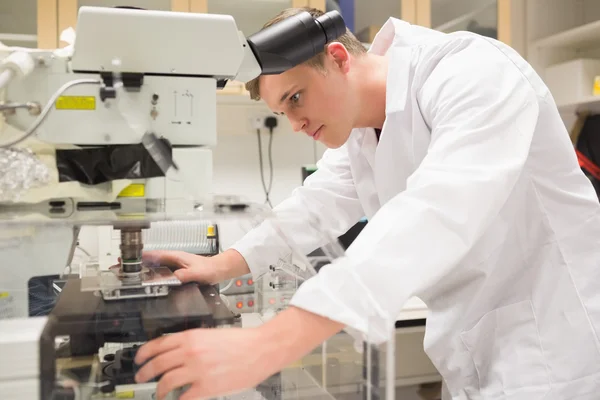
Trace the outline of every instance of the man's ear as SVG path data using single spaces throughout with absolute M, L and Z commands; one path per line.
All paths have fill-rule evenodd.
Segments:
M 331 60 L 343 73 L 347 73 L 349 69 L 349 65 L 350 55 L 348 51 L 342 43 L 338 42 L 333 42 L 328 44 L 325 52 L 327 58 Z

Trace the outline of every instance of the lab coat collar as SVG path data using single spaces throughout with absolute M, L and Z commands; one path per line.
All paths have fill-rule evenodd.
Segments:
M 363 179 L 362 185 L 368 188 L 369 192 L 377 194 L 365 200 L 374 214 L 391 196 L 391 191 L 385 188 L 393 187 L 396 191 L 398 182 L 394 182 L 395 178 L 388 176 L 379 164 L 383 163 L 390 150 L 389 146 L 393 144 L 393 140 L 389 137 L 388 130 L 398 128 L 398 124 L 389 122 L 398 120 L 397 113 L 404 111 L 408 101 L 410 82 L 410 74 L 412 58 L 412 45 L 416 40 L 409 23 L 395 18 L 390 18 L 376 35 L 368 53 L 388 57 L 389 63 L 386 85 L 386 118 L 378 145 L 373 129 L 367 128 L 361 130 L 362 137 L 360 142 L 361 152 L 364 158 L 363 162 L 371 168 L 363 168 L 363 174 L 369 179 Z
M 368 52 L 378 55 L 385 55 L 393 44 L 409 44 L 411 35 L 409 30 L 410 24 L 404 21 L 394 18 L 389 18 L 376 35 L 370 47 Z
M 385 23 L 376 35 L 370 47 L 368 52 L 378 55 L 384 55 L 393 47 L 403 46 L 408 47 L 418 44 L 433 37 L 441 36 L 444 33 L 416 25 L 413 25 L 405 21 L 391 17 Z
M 390 113 L 404 110 L 406 103 L 408 92 L 408 86 L 412 48 L 409 46 L 414 42 L 410 24 L 404 21 L 394 18 L 389 18 L 376 35 L 370 48 L 369 53 L 382 56 L 386 54 L 389 58 L 389 64 L 387 80 L 386 103 L 386 116 Z

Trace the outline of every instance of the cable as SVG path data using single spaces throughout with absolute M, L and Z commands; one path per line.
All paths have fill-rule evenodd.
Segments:
M 0 112 L 2 112 L 8 110 L 14 110 L 23 108 L 28 110 L 32 110 L 40 106 L 33 102 L 28 102 L 26 103 L 16 103 L 0 104 Z
M 268 155 L 269 164 L 270 176 L 269 181 L 268 194 L 270 195 L 272 187 L 273 181 L 273 176 L 274 172 L 272 154 L 273 132 L 273 128 L 270 128 L 269 133 Z
M 51 98 L 45 106 L 41 113 L 36 120 L 28 130 L 19 138 L 4 143 L 0 143 L 0 148 L 7 148 L 19 143 L 25 140 L 32 135 L 39 126 L 45 119 L 52 108 L 58 97 L 62 95 L 65 91 L 71 87 L 84 84 L 102 84 L 102 80 L 92 79 L 81 79 L 68 82 L 58 89 Z
M 231 278 L 229 282 L 224 288 L 220 289 L 220 293 L 223 293 L 228 290 L 232 286 L 235 279 L 236 278 Z
M 11 81 L 15 74 L 13 70 L 11 69 L 7 69 L 1 72 L 0 73 L 0 90 L 7 86 L 10 81 Z
M 93 256 L 84 248 L 78 244 L 76 247 L 77 248 L 90 258 Z
M 274 169 L 273 165 L 272 152 L 272 148 L 274 128 L 276 128 L 278 124 L 277 117 L 270 116 L 265 118 L 264 122 L 264 126 L 269 129 L 269 135 L 268 156 L 270 172 L 270 178 L 269 187 L 267 192 L 269 196 L 272 188 Z M 269 204 L 272 208 L 272 206 L 269 199 Z
M 261 178 L 262 183 L 264 192 L 266 197 L 265 203 L 268 203 L 271 208 L 273 207 L 270 198 L 270 193 L 272 188 L 274 171 L 272 153 L 272 149 L 274 128 L 278 126 L 278 120 L 274 117 L 266 117 L 264 121 L 264 126 L 269 129 L 268 157 L 269 167 L 269 183 L 268 188 L 265 182 L 263 168 L 262 141 L 261 136 L 261 132 L 260 128 L 257 128 L 257 133 L 259 152 L 259 162 Z
M 258 146 L 259 154 L 259 164 L 261 180 L 263 188 L 266 198 L 265 202 L 268 203 L 272 209 L 272 205 L 269 198 L 269 191 L 265 182 L 264 174 L 263 169 L 263 163 L 262 146 L 261 133 L 260 129 L 257 129 Z

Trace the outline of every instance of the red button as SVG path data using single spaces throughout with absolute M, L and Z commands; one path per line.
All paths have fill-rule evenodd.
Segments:
M 248 304 L 249 307 L 253 307 L 254 306 L 254 302 L 253 300 L 249 300 L 247 304 Z
M 251 279 L 250 278 L 247 282 L 247 284 L 251 286 L 252 284 L 253 286 L 253 280 Z
M 243 302 L 237 302 L 236 307 L 239 309 L 243 308 Z
M 240 287 L 242 286 L 242 282 L 241 280 L 237 280 L 235 284 L 236 284 L 236 286 Z
M 276 301 L 274 300 L 276 299 L 271 298 L 270 300 L 269 298 L 269 303 L 272 305 L 274 305 Z

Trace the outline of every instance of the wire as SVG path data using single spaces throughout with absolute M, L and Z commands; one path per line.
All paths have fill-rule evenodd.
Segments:
M 273 128 L 269 128 L 269 135 L 268 154 L 269 166 L 270 174 L 270 178 L 268 191 L 269 197 L 272 189 L 273 179 L 274 170 L 273 165 L 272 151 L 273 136 Z
M 84 84 L 102 84 L 102 81 L 97 79 L 80 79 L 68 82 L 58 89 L 45 106 L 41 113 L 31 126 L 21 137 L 4 143 L 0 143 L 0 148 L 8 148 L 25 140 L 32 135 L 45 119 L 60 95 L 71 87 Z
M 272 161 L 271 157 L 269 157 L 271 170 L 271 175 L 270 173 L 271 181 L 268 189 L 265 181 L 263 167 L 262 141 L 261 137 L 261 133 L 260 129 L 257 129 L 258 146 L 259 154 L 259 164 L 261 180 L 264 192 L 266 197 L 265 201 L 272 209 L 272 205 L 269 197 L 270 191 L 270 187 L 272 184 Z M 272 134 L 269 144 L 269 156 L 271 154 Z
M 224 293 L 226 291 L 231 288 L 235 279 L 236 278 L 231 278 L 229 282 L 224 288 L 220 289 L 220 293 Z
M 77 245 L 76 248 L 77 248 L 90 258 L 92 257 L 91 253 L 86 250 L 86 249 L 79 245 Z
M 1 90 L 10 83 L 15 74 L 13 70 L 11 69 L 6 69 L 0 73 L 0 90 Z
M 30 110 L 36 108 L 36 104 L 32 102 L 27 102 L 29 103 L 16 103 L 0 104 L 0 112 L 8 110 L 14 110 L 22 108 Z

